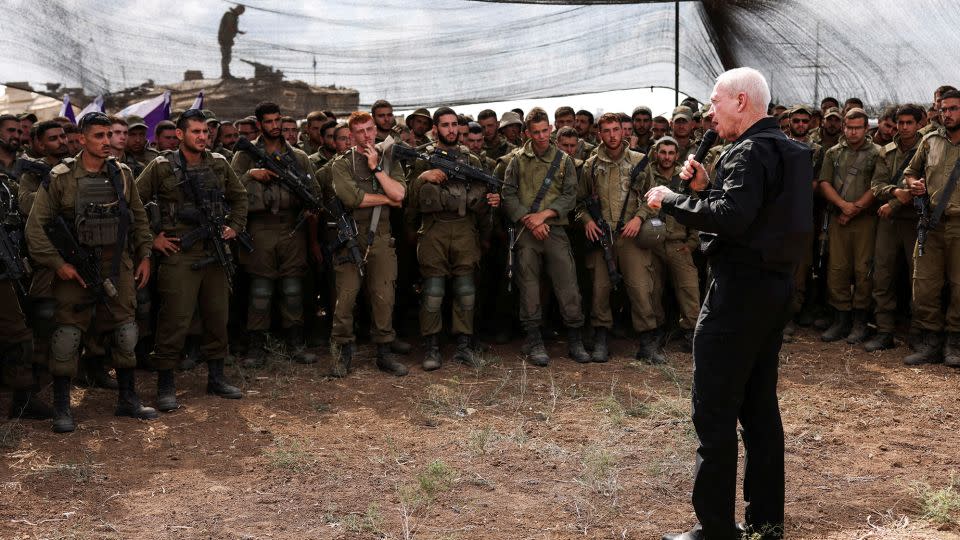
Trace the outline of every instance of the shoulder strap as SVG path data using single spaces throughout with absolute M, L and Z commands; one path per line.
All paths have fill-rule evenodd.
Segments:
M 544 197 L 553 182 L 553 178 L 557 171 L 563 158 L 564 154 L 559 148 L 555 148 L 555 156 L 551 164 L 530 208 L 530 213 L 538 212 Z
M 960 177 L 960 159 L 955 164 L 947 182 L 940 194 L 939 201 L 931 216 L 929 228 L 933 228 L 937 226 L 944 212 L 955 189 L 957 182 Z
M 838 192 L 841 198 L 845 200 L 846 192 L 853 179 L 859 171 L 863 161 L 869 153 L 868 151 L 864 150 L 856 156 L 853 164 L 847 167 L 847 171 L 840 188 Z M 835 179 L 839 174 L 839 154 L 836 163 L 835 161 L 834 173 Z
M 906 168 L 912 160 L 916 152 L 920 145 L 917 145 L 905 155 L 903 161 L 898 168 L 898 169 L 888 182 L 889 184 L 894 185 L 898 184 Z
M 110 183 L 113 188 L 118 199 L 118 205 L 120 216 L 118 228 L 118 234 L 115 249 L 111 263 L 111 278 L 117 283 L 119 283 L 118 279 L 122 254 L 126 246 L 127 238 L 131 217 L 125 197 L 124 190 L 124 182 L 122 170 L 116 163 L 108 160 L 106 163 Z
M 635 187 L 640 174 L 645 170 L 648 162 L 648 158 L 645 154 L 641 159 L 630 171 L 630 180 L 625 198 L 619 215 L 616 230 L 618 234 L 625 224 L 625 220 L 626 212 L 631 193 Z

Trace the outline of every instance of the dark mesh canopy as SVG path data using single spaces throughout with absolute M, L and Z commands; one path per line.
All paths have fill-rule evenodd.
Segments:
M 233 53 L 233 73 L 249 78 L 253 71 L 240 58 L 275 66 L 290 78 L 321 85 L 335 84 L 359 89 L 362 104 L 384 97 L 399 107 L 468 103 L 674 85 L 674 2 L 571 2 L 567 1 L 489 2 L 462 0 L 356 0 L 349 2 L 320 1 L 302 4 L 258 0 L 246 3 Z M 960 11 L 948 0 L 857 0 L 841 2 L 822 0 L 706 0 L 680 2 L 680 91 L 705 101 L 716 75 L 726 68 L 749 64 L 768 75 L 775 101 L 784 103 L 813 102 L 828 94 L 841 98 L 857 95 L 875 106 L 885 102 L 928 101 L 936 85 L 960 83 L 953 53 L 960 45 Z M 182 80 L 185 69 L 200 69 L 209 79 L 218 76 L 220 52 L 216 37 L 220 16 L 235 3 L 198 0 L 160 3 L 135 0 L 40 2 L 17 0 L 4 4 L 4 59 L 0 62 L 5 80 L 53 81 L 84 88 L 89 95 L 122 89 L 150 79 L 160 84 Z

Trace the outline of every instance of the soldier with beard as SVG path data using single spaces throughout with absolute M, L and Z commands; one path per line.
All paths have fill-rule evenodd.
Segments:
M 651 131 L 652 123 L 652 112 L 649 107 L 643 106 L 638 106 L 633 111 L 632 116 L 633 132 L 637 139 L 636 146 L 632 149 L 645 154 L 649 151 L 654 141 L 653 140 Z
M 21 146 L 21 126 L 20 121 L 16 116 L 8 114 L 0 115 L 0 172 L 16 182 L 19 176 L 16 166 L 16 162 Z

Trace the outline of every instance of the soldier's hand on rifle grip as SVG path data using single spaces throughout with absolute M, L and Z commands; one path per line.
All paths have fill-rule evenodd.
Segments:
M 892 191 L 893 196 L 903 204 L 911 204 L 913 196 L 909 189 L 896 188 Z
M 624 226 L 623 230 L 621 231 L 621 235 L 626 238 L 632 238 L 636 237 L 640 230 L 642 224 L 642 220 L 639 216 L 635 216 L 635 217 L 629 220 Z
M 702 164 L 694 160 L 691 154 L 684 163 L 680 176 L 681 179 L 689 182 L 690 189 L 696 192 L 702 191 L 708 186 L 708 176 L 705 169 Z
M 139 264 L 134 275 L 136 283 L 138 284 L 137 289 L 143 289 L 148 284 L 151 273 L 151 262 L 149 258 L 143 258 Z
M 179 238 L 175 237 L 166 237 L 164 232 L 160 232 L 154 239 L 152 249 L 161 253 L 166 256 L 180 252 Z
M 63 264 L 56 272 L 58 277 L 62 280 L 67 281 L 76 280 L 83 288 L 87 288 L 87 285 L 79 274 L 74 266 L 68 263 Z
M 588 239 L 594 242 L 598 240 L 602 234 L 600 227 L 595 223 L 597 222 L 590 220 L 592 221 L 587 222 L 584 228 L 585 229 L 585 233 Z
M 501 197 L 499 193 L 487 193 L 486 198 L 488 205 L 493 208 L 498 208 L 501 203 Z
M 925 179 L 921 178 L 919 179 L 907 178 L 907 184 L 910 190 L 910 193 L 916 196 L 920 196 L 925 195 L 926 191 Z
M 258 168 L 255 169 L 250 169 L 248 173 L 250 177 L 259 182 L 263 183 L 267 183 L 278 177 L 277 175 L 268 169 Z
M 447 180 L 447 176 L 442 170 L 438 169 L 430 169 L 421 173 L 420 178 L 425 181 L 430 183 L 439 184 L 443 183 Z
M 237 234 L 235 230 L 228 226 L 223 226 L 221 238 L 224 240 L 231 240 L 236 238 Z

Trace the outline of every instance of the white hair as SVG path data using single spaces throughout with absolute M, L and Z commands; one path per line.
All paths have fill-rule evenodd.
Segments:
M 716 88 L 724 90 L 734 96 L 742 92 L 746 95 L 753 111 L 759 113 L 765 113 L 771 100 L 771 96 L 768 84 L 765 78 L 758 70 L 747 67 L 742 67 L 729 70 L 719 75 L 716 81 Z

